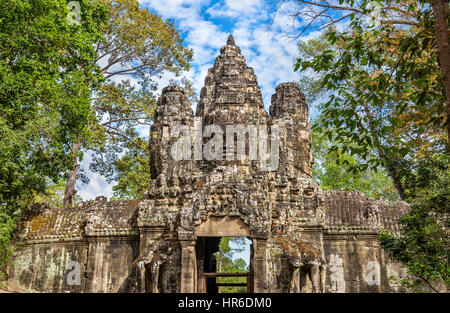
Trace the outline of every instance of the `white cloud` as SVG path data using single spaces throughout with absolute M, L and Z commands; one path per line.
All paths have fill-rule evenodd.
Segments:
M 106 196 L 109 200 L 113 196 L 113 192 L 112 188 L 116 183 L 108 183 L 105 178 L 98 174 L 90 171 L 86 173 L 90 176 L 90 182 L 86 185 L 79 186 L 79 190 L 77 194 L 84 200 L 82 201 L 92 200 L 99 196 Z
M 263 1 L 259 0 L 248 0 L 244 1 L 240 0 L 226 0 L 217 3 L 212 6 L 206 10 L 206 13 L 215 18 L 219 17 L 240 18 L 244 15 L 254 15 L 259 12 L 260 12 L 263 5 Z
M 199 13 L 202 6 L 208 4 L 210 0 L 138 0 L 139 3 L 144 7 L 150 8 L 151 10 L 156 12 L 164 18 L 181 19 L 197 18 Z

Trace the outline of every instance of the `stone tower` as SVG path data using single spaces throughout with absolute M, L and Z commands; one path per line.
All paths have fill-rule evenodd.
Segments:
M 279 161 L 276 167 L 278 172 L 290 172 L 297 175 L 311 176 L 312 164 L 310 125 L 308 119 L 308 107 L 298 85 L 294 83 L 283 83 L 276 88 L 276 92 L 272 97 L 272 103 L 269 114 L 265 111 L 261 93 L 256 77 L 252 68 L 247 66 L 240 49 L 235 43 L 233 38 L 230 34 L 226 45 L 220 49 L 220 55 L 216 58 L 213 68 L 209 69 L 205 81 L 205 85 L 201 91 L 200 98 L 194 118 L 187 98 L 182 88 L 174 86 L 164 88 L 159 100 L 154 124 L 151 129 L 150 148 L 152 152 L 152 161 L 153 179 L 157 179 L 160 170 L 166 175 L 166 169 L 170 161 L 170 148 L 177 139 L 170 136 L 169 131 L 176 125 L 185 125 L 191 127 L 191 136 L 198 135 L 202 138 L 202 144 L 207 143 L 207 138 L 203 138 L 203 131 L 210 125 L 218 126 L 222 132 L 221 158 L 215 158 L 204 163 L 204 152 L 200 158 L 191 155 L 196 162 L 180 162 L 177 167 L 172 167 L 171 171 L 177 171 L 179 175 L 188 168 L 192 172 L 196 168 L 202 172 L 207 168 L 210 172 L 212 167 L 236 165 L 246 174 L 255 173 L 261 168 L 261 158 L 250 158 L 251 150 L 258 154 L 259 145 L 257 141 L 249 142 L 254 137 L 265 135 L 270 142 L 272 126 L 277 126 L 278 130 L 277 136 L 280 140 Z M 237 130 L 242 126 L 245 132 L 245 152 L 238 156 L 237 139 L 227 141 L 226 134 L 227 124 L 230 130 Z M 195 151 L 196 143 L 192 142 L 191 150 Z M 270 149 L 269 141 L 266 147 L 268 153 Z M 255 133 L 251 129 L 245 127 L 254 127 Z
M 292 83 L 283 83 L 276 87 L 276 92 L 272 97 L 272 104 L 270 108 L 270 114 L 274 123 L 278 124 L 283 130 L 283 139 L 282 154 L 283 166 L 282 170 L 300 175 L 304 175 L 311 176 L 313 160 L 311 145 L 311 127 L 309 121 L 309 109 L 305 101 L 305 97 L 301 92 L 298 84 Z
M 260 89 L 253 69 L 247 66 L 239 48 L 231 35 L 206 76 L 195 115 L 183 88 L 174 86 L 164 88 L 158 102 L 149 144 L 151 157 L 152 183 L 144 199 L 134 200 L 108 201 L 102 197 L 69 209 L 36 208 L 22 226 L 23 246 L 18 246 L 10 276 L 20 286 L 35 291 L 110 292 L 218 292 L 220 287 L 214 254 L 219 248 L 220 238 L 224 236 L 241 236 L 251 240 L 250 262 L 245 285 L 249 292 L 371 292 L 402 291 L 389 283 L 388 276 L 403 276 L 403 268 L 385 256 L 376 239 L 380 229 L 398 232 L 397 220 L 409 207 L 404 203 L 390 203 L 370 199 L 358 192 L 336 191 L 323 191 L 312 178 L 311 134 L 305 97 L 296 83 L 282 83 L 275 90 L 269 112 L 265 111 Z M 68 266 L 78 265 L 82 274 L 78 284 L 67 285 Z
M 257 79 L 252 68 L 246 65 L 245 57 L 241 55 L 241 51 L 239 47 L 235 45 L 234 38 L 230 35 L 228 39 L 227 44 L 220 49 L 220 55 L 216 58 L 214 66 L 208 70 L 208 73 L 205 79 L 205 85 L 202 89 L 196 115 L 204 118 L 206 124 L 248 124 L 261 122 L 265 122 L 266 116 L 262 99 L 261 91 L 258 85 Z

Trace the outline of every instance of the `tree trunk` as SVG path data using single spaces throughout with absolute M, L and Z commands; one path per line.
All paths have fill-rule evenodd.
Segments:
M 449 12 L 448 5 L 448 0 L 432 0 L 431 2 L 435 23 L 435 35 L 437 46 L 437 53 L 439 64 L 441 71 L 441 78 L 444 86 L 447 105 L 447 132 L 448 136 L 447 141 L 447 152 L 450 152 L 450 146 L 449 142 L 450 138 L 450 72 L 450 47 L 448 31 L 447 19 Z
M 403 202 L 405 199 L 405 195 L 404 188 L 396 172 L 396 170 L 389 159 L 388 161 L 379 147 L 378 149 L 378 153 L 380 157 L 384 162 L 385 166 L 385 168 L 387 171 L 389 176 L 390 176 L 400 198 Z
M 385 152 L 384 154 L 383 148 L 378 136 L 378 133 L 374 125 L 373 116 L 368 106 L 364 101 L 363 105 L 364 111 L 369 121 L 369 128 L 372 136 L 371 136 L 375 144 L 377 150 L 378 156 L 382 162 L 382 163 L 393 183 L 401 200 L 404 201 L 405 199 L 405 195 L 404 188 L 396 172 L 395 166 L 391 160 L 387 158 Z
M 81 147 L 81 143 L 73 143 L 72 146 L 72 152 L 73 158 L 72 160 L 73 168 L 69 171 L 67 180 L 66 185 L 64 197 L 64 207 L 69 207 L 73 206 L 73 198 L 76 192 L 77 192 L 76 187 L 76 183 L 78 175 L 79 164 L 78 163 L 78 152 L 80 151 Z

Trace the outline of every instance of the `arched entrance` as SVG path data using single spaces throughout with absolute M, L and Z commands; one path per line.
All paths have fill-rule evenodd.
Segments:
M 202 293 L 219 293 L 219 286 L 245 286 L 248 293 L 252 291 L 252 254 L 250 251 L 250 267 L 248 273 L 235 273 L 217 272 L 215 253 L 219 251 L 219 245 L 222 237 L 250 237 L 250 232 L 248 226 L 238 217 L 231 217 L 227 216 L 221 217 L 216 217 L 212 216 L 198 226 L 196 230 L 197 240 L 196 245 L 197 267 L 197 292 Z M 245 277 L 245 283 L 217 283 L 217 277 Z
M 226 237 L 198 237 L 196 247 L 198 282 L 197 292 L 202 293 L 217 293 L 226 291 L 231 292 L 252 292 L 252 269 L 251 254 L 252 246 L 250 240 L 250 256 L 248 259 L 248 266 L 242 266 L 239 270 L 235 265 L 232 259 L 226 257 L 222 254 L 221 245 L 230 248 L 230 241 L 233 239 L 238 242 L 246 242 L 245 237 Z
M 242 221 L 241 217 L 220 216 L 209 216 L 206 221 L 197 226 L 195 232 L 195 240 L 180 240 L 182 248 L 182 271 L 181 275 L 182 283 L 182 292 L 217 293 L 219 285 L 226 286 L 217 282 L 216 277 L 246 277 L 245 285 L 248 292 L 258 292 L 258 287 L 255 288 L 255 269 L 257 273 L 258 277 L 264 277 L 265 267 L 260 265 L 265 264 L 265 250 L 260 249 L 265 246 L 265 239 L 255 239 L 250 232 L 248 225 Z M 252 242 L 250 249 L 250 258 L 249 271 L 246 273 L 218 273 L 215 266 L 213 254 L 217 251 L 221 237 L 248 237 Z M 255 259 L 255 254 L 260 257 Z M 257 261 L 257 266 L 255 267 L 255 260 Z M 238 285 L 243 286 L 243 282 Z

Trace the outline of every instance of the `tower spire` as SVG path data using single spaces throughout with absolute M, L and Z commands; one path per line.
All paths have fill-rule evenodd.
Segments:
M 228 36 L 227 45 L 233 45 L 234 47 L 235 43 L 233 36 L 231 34 Z

